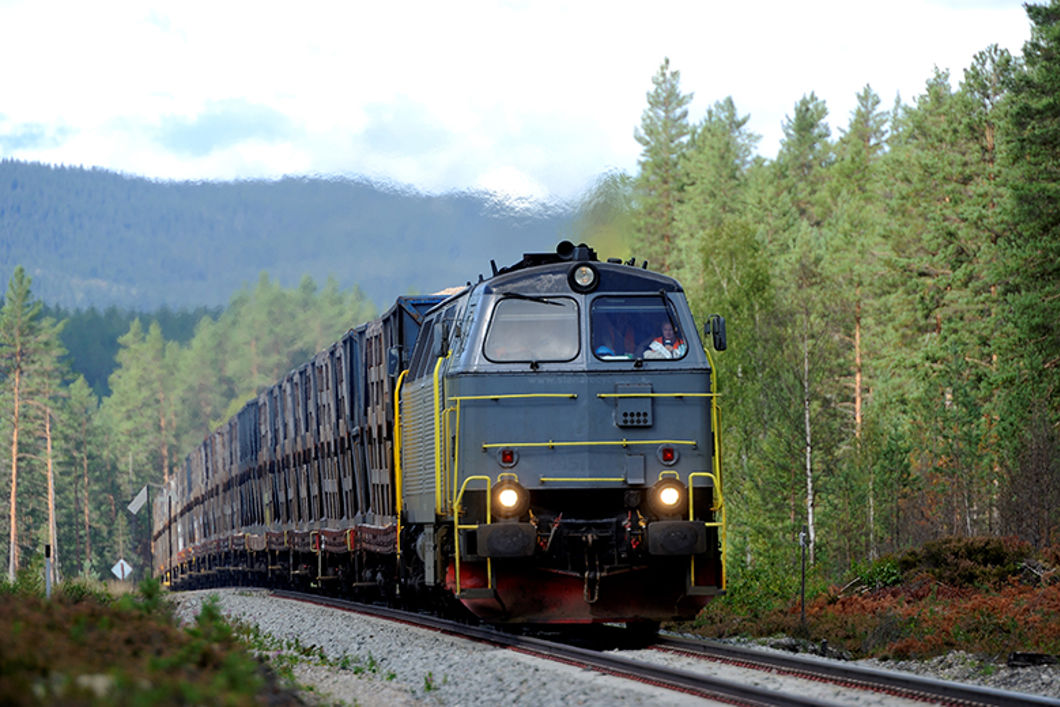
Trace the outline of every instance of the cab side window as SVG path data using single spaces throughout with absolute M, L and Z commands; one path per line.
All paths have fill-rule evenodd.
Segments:
M 414 346 L 409 368 L 409 378 L 414 380 L 420 378 L 429 367 L 429 363 L 433 358 L 430 354 L 434 340 L 434 335 L 433 331 L 435 321 L 432 319 L 425 322 L 418 335 Z

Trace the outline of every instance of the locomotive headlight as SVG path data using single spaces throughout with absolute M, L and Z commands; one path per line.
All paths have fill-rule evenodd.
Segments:
M 677 478 L 667 478 L 660 481 L 653 486 L 649 495 L 649 506 L 654 513 L 660 516 L 674 516 L 680 514 L 684 506 L 686 494 L 684 485 Z
M 659 500 L 663 506 L 670 507 L 674 507 L 679 502 L 681 494 L 679 490 L 672 486 L 668 486 L 660 490 L 659 495 Z
M 505 519 L 516 518 L 524 514 L 529 506 L 529 493 L 523 486 L 513 479 L 504 478 L 493 488 L 492 495 L 493 512 L 498 516 Z
M 595 279 L 595 274 L 592 269 L 587 266 L 580 266 L 575 270 L 574 277 L 574 281 L 583 288 L 591 285 Z
M 574 290 L 581 293 L 588 293 L 595 289 L 598 284 L 599 279 L 597 270 L 591 265 L 582 263 L 570 270 L 568 275 L 569 283 Z
M 498 493 L 497 497 L 498 505 L 504 509 L 510 509 L 515 507 L 519 501 L 519 493 L 515 490 L 511 488 L 506 488 Z

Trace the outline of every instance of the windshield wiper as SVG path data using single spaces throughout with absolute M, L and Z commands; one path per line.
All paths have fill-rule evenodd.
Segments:
M 502 299 L 511 298 L 529 301 L 556 306 L 563 306 L 562 303 L 553 301 L 541 296 L 529 295 L 511 291 L 513 292 L 504 292 L 500 293 Z

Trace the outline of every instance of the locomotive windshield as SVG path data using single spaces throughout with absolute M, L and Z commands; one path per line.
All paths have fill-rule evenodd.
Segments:
M 484 354 L 490 360 L 496 362 L 547 361 L 568 361 L 577 356 L 579 351 L 579 316 L 577 304 L 570 298 L 506 297 L 496 303 L 485 341 Z
M 600 296 L 593 301 L 590 307 L 592 339 L 592 349 L 596 357 L 603 360 L 648 359 L 680 359 L 686 355 L 688 347 L 678 325 L 678 321 L 669 302 L 659 296 Z

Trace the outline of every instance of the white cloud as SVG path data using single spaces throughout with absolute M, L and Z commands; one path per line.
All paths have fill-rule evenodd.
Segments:
M 360 173 L 439 191 L 489 185 L 533 195 L 575 196 L 594 176 L 611 168 L 634 170 L 639 149 L 633 138 L 655 72 L 665 55 L 682 74 L 682 90 L 696 93 L 690 116 L 698 120 L 710 104 L 731 94 L 740 112 L 751 114 L 750 129 L 763 135 L 761 153 L 775 155 L 783 120 L 801 96 L 812 91 L 827 101 L 834 135 L 847 123 L 857 92 L 868 82 L 889 107 L 896 94 L 911 102 L 936 66 L 951 69 L 956 83 L 975 52 L 994 42 L 1018 54 L 1030 31 L 1020 0 L 966 2 L 895 0 L 885 6 L 834 0 L 804 3 L 775 0 L 744 4 L 705 0 L 670 1 L 648 6 L 627 0 L 356 3 L 334 0 L 315 3 L 103 0 L 99 3 L 0 1 L 0 144 L 15 158 L 97 166 L 159 178 L 229 179 L 297 173 Z M 239 121 L 205 121 L 219 105 L 254 107 L 242 115 L 269 123 L 270 130 L 246 123 L 246 140 L 210 139 L 209 126 L 231 130 Z M 159 136 L 176 123 L 203 131 L 182 136 L 213 147 L 199 155 L 163 148 Z

